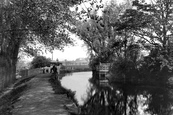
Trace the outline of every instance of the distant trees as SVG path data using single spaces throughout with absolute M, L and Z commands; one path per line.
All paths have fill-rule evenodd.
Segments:
M 31 63 L 31 68 L 39 68 L 44 67 L 50 65 L 51 60 L 50 59 L 43 56 L 38 56 L 34 58 L 33 59 Z

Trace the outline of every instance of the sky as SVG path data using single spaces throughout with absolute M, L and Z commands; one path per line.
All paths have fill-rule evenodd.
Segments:
M 53 55 L 53 60 L 59 59 L 57 60 L 62 61 L 66 59 L 67 60 L 76 60 L 78 58 L 86 58 L 88 57 L 87 52 L 87 50 L 86 45 L 85 47 L 83 41 L 78 38 L 77 38 L 73 36 L 72 38 L 75 40 L 75 45 L 73 46 L 66 46 L 64 49 L 64 51 L 56 50 L 54 50 Z M 44 56 L 45 56 L 52 59 L 52 54 L 50 53 L 45 53 Z

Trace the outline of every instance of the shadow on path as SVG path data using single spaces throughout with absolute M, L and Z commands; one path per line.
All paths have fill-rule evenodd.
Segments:
M 28 88 L 22 94 L 18 99 L 18 101 L 14 103 L 14 108 L 12 111 L 12 115 L 68 115 L 68 113 L 67 111 L 64 107 L 65 104 L 70 104 L 74 103 L 69 99 L 68 99 L 66 95 L 64 95 L 64 90 L 60 88 L 54 91 L 50 83 L 50 75 L 52 74 L 42 74 L 40 75 L 39 75 L 30 80 L 27 84 Z

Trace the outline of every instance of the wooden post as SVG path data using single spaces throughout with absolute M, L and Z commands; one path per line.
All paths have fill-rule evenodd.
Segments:
M 99 74 L 99 83 L 102 85 L 107 85 L 108 84 L 108 80 L 106 78 L 107 73 L 108 74 L 110 63 L 100 63 L 99 68 L 98 66 Z

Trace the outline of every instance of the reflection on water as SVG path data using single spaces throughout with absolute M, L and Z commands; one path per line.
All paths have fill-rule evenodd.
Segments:
M 88 82 L 89 78 L 93 77 L 92 76 L 92 72 L 77 72 L 75 73 L 69 74 L 62 78 L 61 82 L 62 86 L 66 87 L 67 88 L 73 90 L 71 91 L 76 91 L 76 95 L 75 96 L 78 101 L 78 102 L 80 105 L 83 104 L 83 100 L 86 96 L 86 94 L 87 90 L 90 85 L 89 80 Z
M 82 104 L 81 111 L 82 114 L 87 115 L 173 115 L 173 89 L 164 87 L 143 86 L 139 86 L 130 84 L 115 84 L 107 86 L 101 87 L 98 85 L 89 83 L 88 79 L 91 78 L 92 74 L 91 72 L 82 72 L 80 73 L 73 73 L 73 75 L 69 75 L 63 78 L 62 81 L 62 85 L 74 91 L 76 91 L 76 97 L 79 102 L 79 104 Z M 85 96 L 83 95 L 87 96 L 83 99 L 80 98 Z
M 98 88 L 100 87 L 96 88 L 95 94 L 92 96 L 91 95 L 88 101 L 86 102 L 82 108 L 82 113 L 92 115 L 173 115 L 173 91 L 172 89 L 162 88 L 160 87 L 134 86 L 126 84 L 127 85 L 115 85 L 106 87 Z

